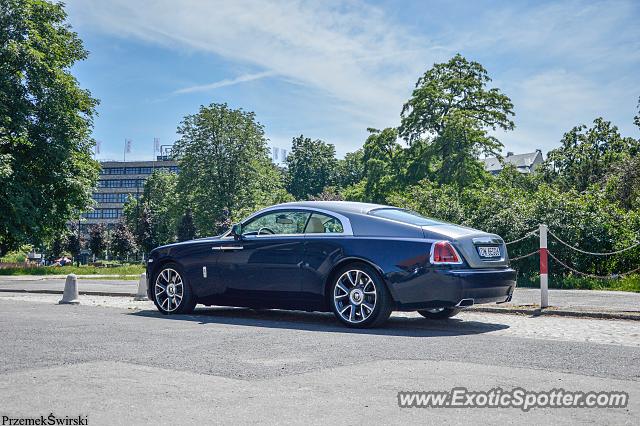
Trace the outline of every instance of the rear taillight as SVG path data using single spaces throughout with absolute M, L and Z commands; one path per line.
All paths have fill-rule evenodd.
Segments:
M 430 260 L 432 264 L 461 264 L 462 260 L 455 249 L 452 244 L 447 241 L 437 241 L 432 246 Z

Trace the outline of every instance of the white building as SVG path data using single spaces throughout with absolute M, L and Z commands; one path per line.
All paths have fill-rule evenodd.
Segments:
M 506 156 L 501 158 L 493 157 L 483 159 L 485 169 L 492 174 L 497 174 L 508 164 L 513 165 L 520 172 L 524 174 L 528 174 L 534 171 L 544 160 L 541 150 L 537 149 L 534 152 L 521 154 L 515 154 L 512 152 L 508 152 Z

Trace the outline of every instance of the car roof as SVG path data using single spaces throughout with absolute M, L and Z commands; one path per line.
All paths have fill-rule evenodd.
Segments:
M 293 208 L 298 207 L 322 209 L 344 214 L 353 213 L 367 214 L 372 210 L 382 208 L 398 208 L 390 206 L 377 204 L 346 201 L 299 201 L 297 202 L 292 202 L 279 204 L 278 207 L 289 207 Z

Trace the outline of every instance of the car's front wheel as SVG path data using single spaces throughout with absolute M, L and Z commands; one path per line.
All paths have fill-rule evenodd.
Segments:
M 393 302 L 388 290 L 377 272 L 371 267 L 365 264 L 350 264 L 340 269 L 334 276 L 331 291 L 331 305 L 336 318 L 349 327 L 362 328 L 381 326 L 390 316 L 393 306 Z
M 180 266 L 174 263 L 170 263 L 162 266 L 159 272 L 156 274 L 152 283 L 153 286 L 154 302 L 158 310 L 164 314 L 188 314 L 193 312 L 196 304 L 196 299 L 189 284 L 185 279 Z
M 424 317 L 428 319 L 445 319 L 450 318 L 458 314 L 462 310 L 458 308 L 433 308 L 431 309 L 419 310 L 418 313 Z

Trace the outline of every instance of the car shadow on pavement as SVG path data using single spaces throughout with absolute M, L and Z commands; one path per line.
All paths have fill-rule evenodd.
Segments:
M 468 321 L 461 318 L 452 318 L 445 320 L 431 320 L 420 317 L 412 317 L 392 316 L 383 327 L 371 329 L 359 329 L 349 328 L 339 323 L 332 313 L 294 311 L 224 307 L 197 308 L 192 315 L 163 315 L 154 310 L 139 311 L 128 315 L 156 318 L 169 321 L 176 321 L 195 322 L 203 325 L 212 324 L 218 324 L 312 331 L 416 337 L 430 337 L 480 334 L 510 328 L 506 324 L 472 321 Z

